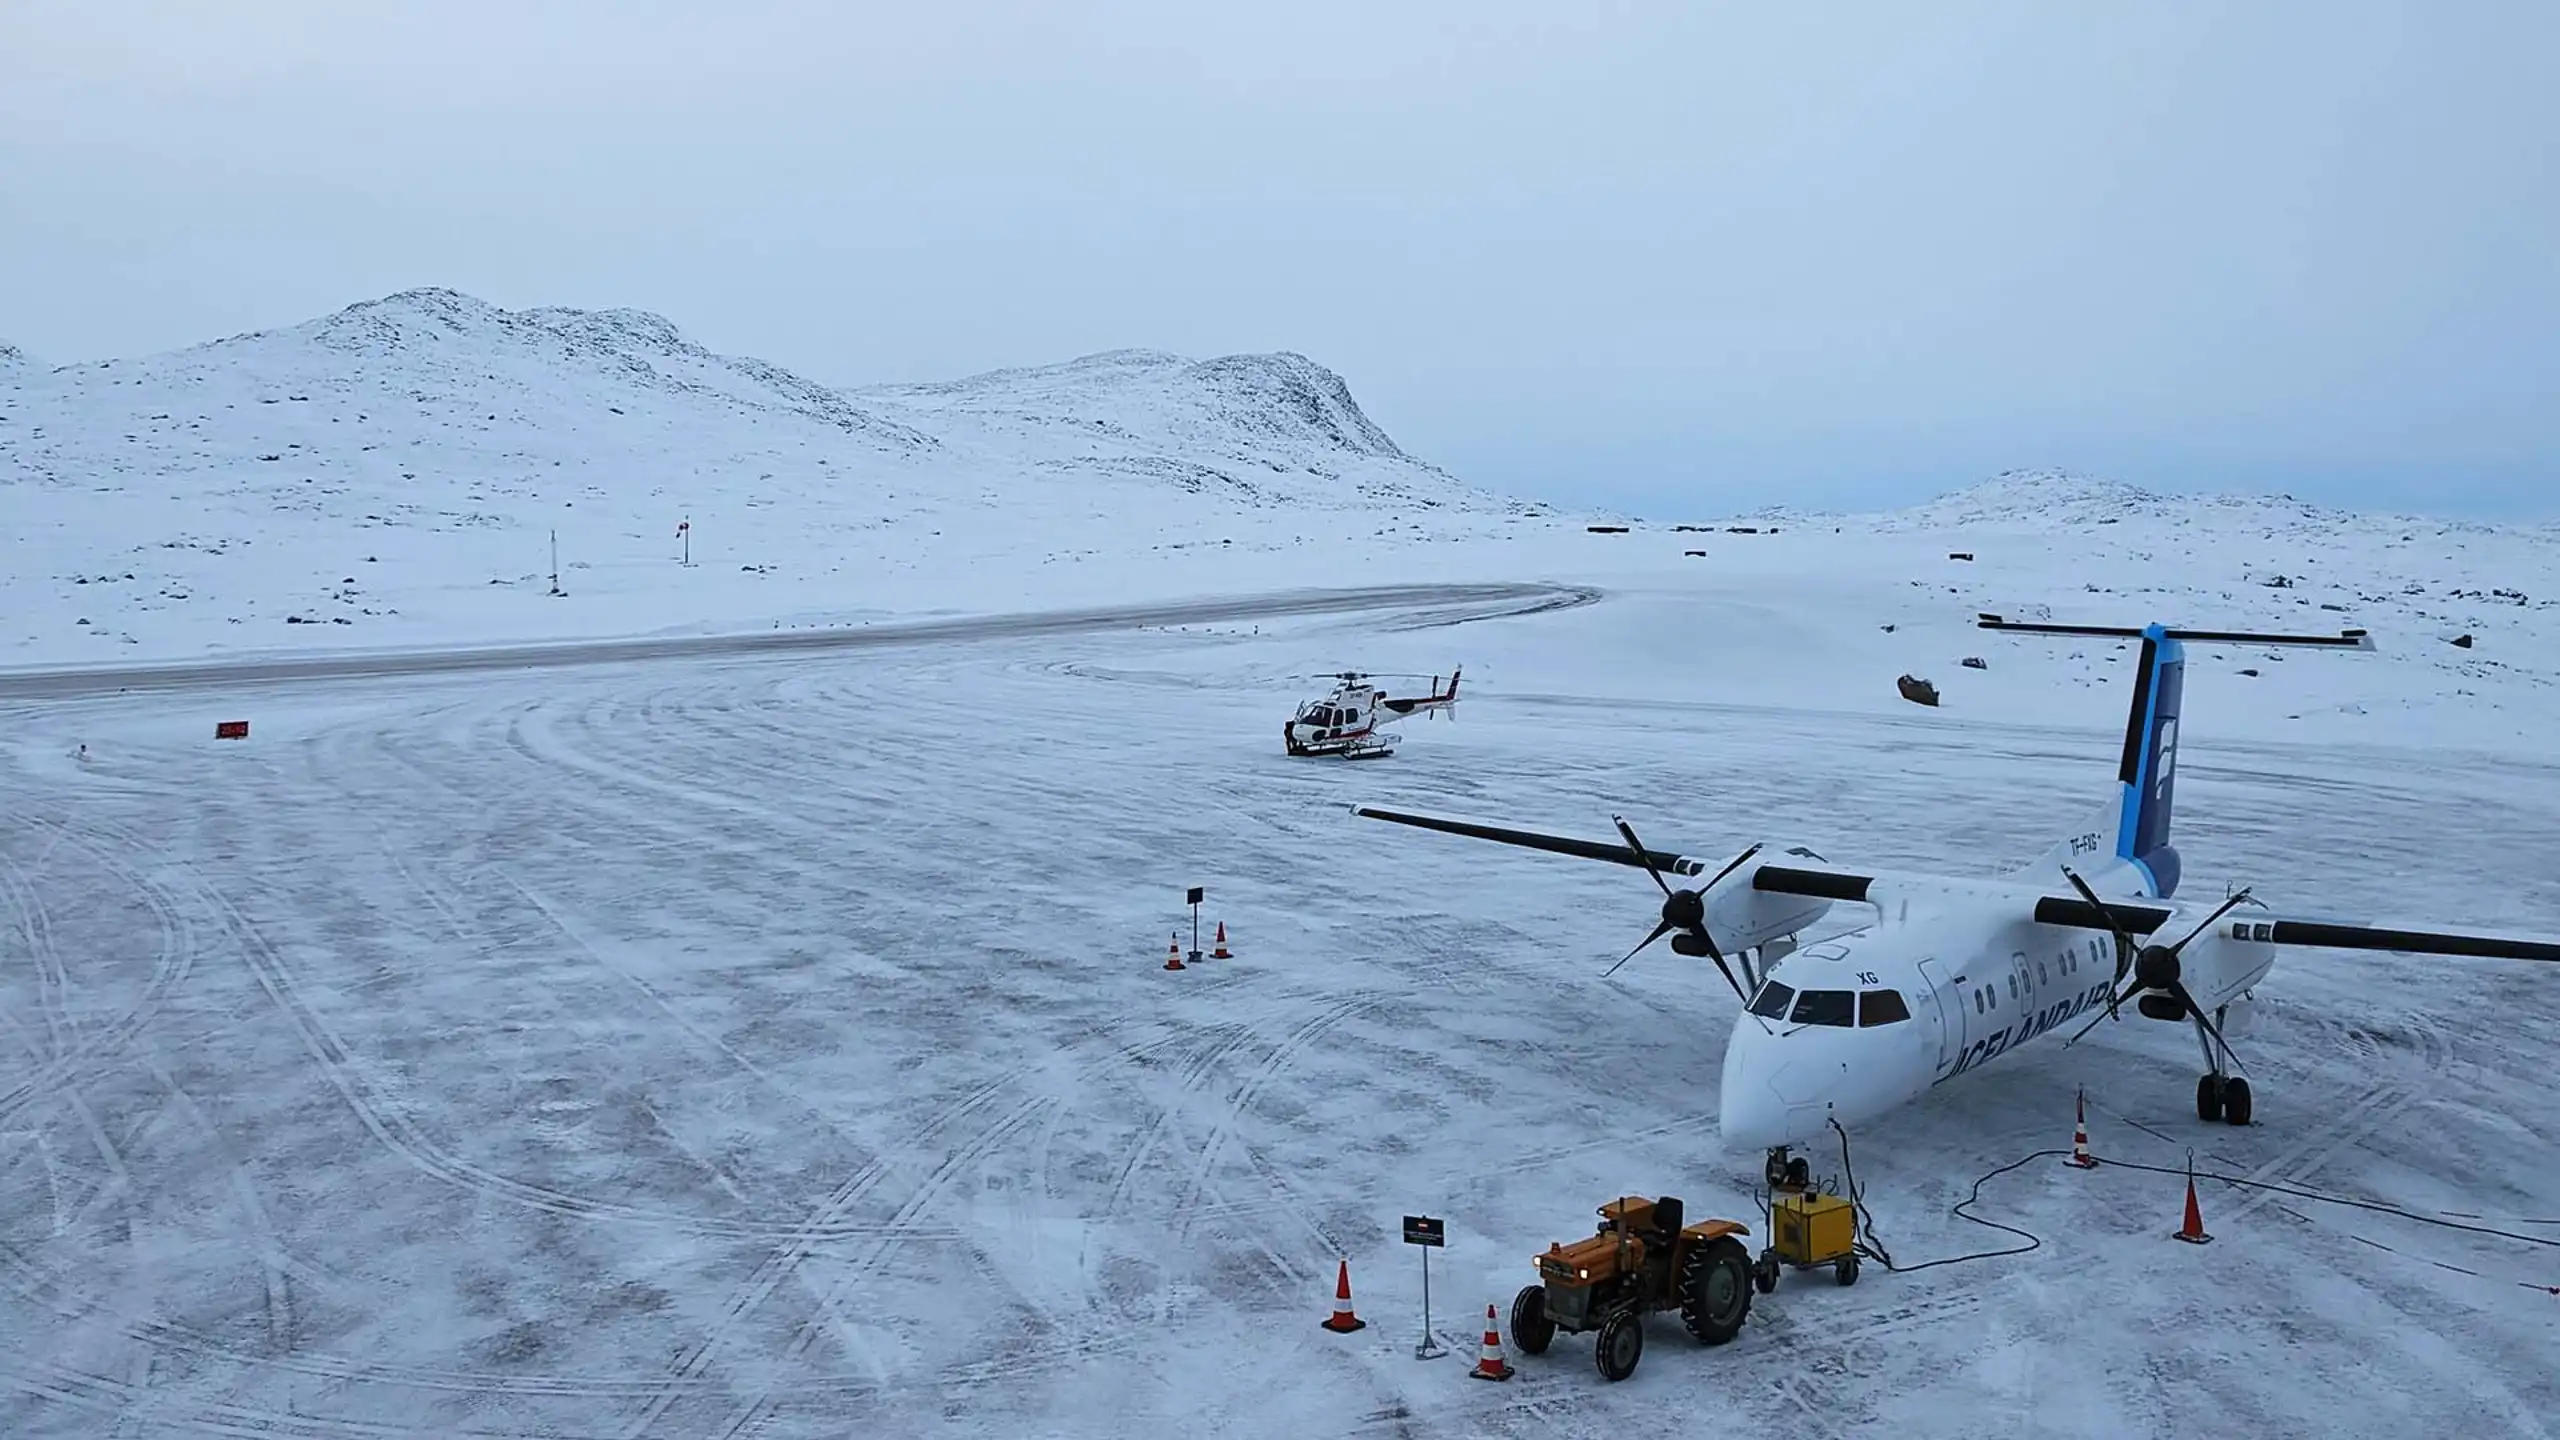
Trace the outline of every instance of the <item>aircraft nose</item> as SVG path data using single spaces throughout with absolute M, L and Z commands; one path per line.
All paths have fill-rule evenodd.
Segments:
M 1752 1016 L 1739 1017 L 1724 1059 L 1719 1112 L 1720 1134 L 1727 1145 L 1739 1149 L 1762 1149 L 1800 1143 L 1820 1134 L 1829 1110 L 1818 1068 L 1827 1062 L 1793 1052 L 1800 1048 L 1763 1030 Z

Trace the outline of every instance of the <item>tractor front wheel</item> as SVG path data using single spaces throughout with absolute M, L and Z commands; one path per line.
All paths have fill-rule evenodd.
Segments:
M 1746 1248 L 1729 1236 L 1692 1247 L 1684 1261 L 1676 1291 L 1683 1321 L 1690 1334 L 1702 1344 L 1717 1345 L 1730 1341 L 1742 1326 L 1749 1311 L 1755 1279 Z
M 1634 1307 L 1622 1307 L 1611 1312 L 1599 1329 L 1595 1346 L 1595 1362 L 1602 1377 L 1611 1382 L 1623 1381 L 1633 1373 L 1641 1357 L 1644 1339 L 1640 1314 Z
M 1543 1286 L 1532 1285 L 1523 1288 L 1517 1295 L 1511 1309 L 1510 1324 L 1513 1342 L 1525 1355 L 1542 1355 L 1549 1348 L 1555 1333 L 1555 1325 L 1546 1312 Z

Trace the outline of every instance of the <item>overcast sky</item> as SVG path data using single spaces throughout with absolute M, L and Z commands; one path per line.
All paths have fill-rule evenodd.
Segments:
M 2474 513 L 2560 514 L 2560 13 L 2555 3 L 1661 3 L 808 3 L 264 0 L 7 0 L 0 4 L 0 337 L 54 363 L 138 353 L 301 320 L 404 287 L 445 284 L 504 305 L 631 306 L 663 312 L 700 341 L 841 383 L 938 377 L 1131 345 L 1210 354 L 1291 348 L 1332 366 L 1408 449 L 1500 489 L 1664 513 L 1772 500 L 1912 501 L 2007 467 L 2057 465 L 2164 489 L 2241 489 Z

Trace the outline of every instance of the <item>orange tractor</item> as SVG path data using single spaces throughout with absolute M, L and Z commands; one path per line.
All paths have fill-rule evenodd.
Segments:
M 1745 1321 L 1752 1300 L 1752 1262 L 1740 1236 L 1750 1233 L 1744 1225 L 1720 1218 L 1687 1225 L 1679 1198 L 1623 1197 L 1601 1206 L 1597 1234 L 1571 1245 L 1554 1244 L 1536 1260 L 1541 1283 L 1520 1290 L 1511 1309 L 1512 1339 L 1526 1355 L 1545 1353 L 1558 1329 L 1577 1334 L 1596 1330 L 1595 1363 L 1605 1380 L 1621 1381 L 1633 1373 L 1644 1349 L 1643 1316 L 1654 1311 L 1677 1309 L 1689 1333 L 1703 1345 L 1730 1342 Z

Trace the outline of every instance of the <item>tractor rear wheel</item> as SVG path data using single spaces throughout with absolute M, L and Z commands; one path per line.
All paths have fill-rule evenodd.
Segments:
M 1546 1312 L 1543 1286 L 1533 1285 L 1523 1288 L 1517 1295 L 1511 1310 L 1510 1323 L 1513 1342 L 1525 1355 L 1542 1355 L 1550 1347 L 1556 1327 Z
M 1643 1351 L 1643 1334 L 1640 1311 L 1631 1306 L 1614 1309 L 1600 1326 L 1595 1345 L 1595 1362 L 1602 1377 L 1610 1382 L 1623 1381 L 1634 1372 Z
M 1690 1248 L 1675 1286 L 1682 1319 L 1690 1334 L 1702 1344 L 1717 1345 L 1730 1341 L 1742 1326 L 1750 1307 L 1755 1278 L 1746 1249 L 1737 1241 L 1728 1236 Z

